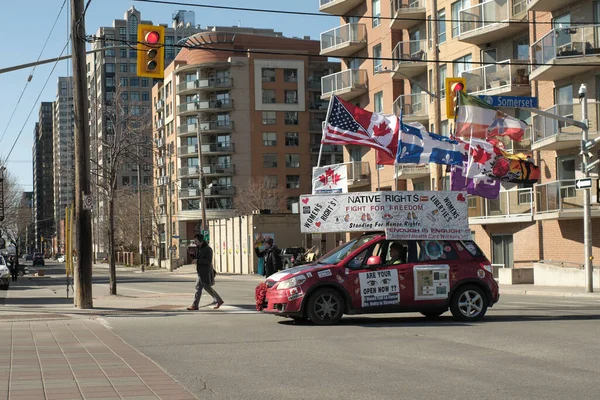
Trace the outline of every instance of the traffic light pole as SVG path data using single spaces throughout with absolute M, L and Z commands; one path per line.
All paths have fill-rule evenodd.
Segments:
M 73 86 L 74 120 L 75 174 L 75 213 L 74 217 L 76 234 L 77 263 L 74 275 L 75 289 L 74 306 L 81 309 L 93 308 L 92 287 L 92 252 L 91 229 L 91 211 L 83 209 L 83 194 L 90 194 L 89 153 L 89 143 L 88 102 L 86 80 L 86 54 L 84 6 L 84 0 L 71 0 L 71 32 L 72 54 Z
M 200 116 L 198 113 L 197 118 L 197 133 L 198 157 L 199 179 L 200 196 L 201 210 L 201 216 L 202 220 L 201 223 L 201 227 L 202 231 L 206 231 L 206 207 L 205 196 L 204 189 L 205 191 L 204 182 L 204 173 L 202 155 L 202 138 L 200 126 Z
M 584 238 L 584 255 L 585 285 L 587 293 L 592 293 L 593 291 L 592 236 L 591 219 L 590 188 L 584 188 L 584 195 L 583 204 Z M 579 90 L 582 104 L 582 119 L 586 126 L 582 133 L 582 146 L 581 150 L 582 160 L 582 170 L 585 178 L 589 178 L 589 159 L 587 147 L 588 141 L 588 115 L 587 92 L 586 86 L 582 84 Z

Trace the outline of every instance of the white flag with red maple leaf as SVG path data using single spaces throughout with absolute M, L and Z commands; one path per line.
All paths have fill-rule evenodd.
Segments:
M 348 193 L 347 166 L 344 164 L 336 164 L 332 165 L 319 167 L 313 167 L 312 194 L 321 194 L 344 193 Z

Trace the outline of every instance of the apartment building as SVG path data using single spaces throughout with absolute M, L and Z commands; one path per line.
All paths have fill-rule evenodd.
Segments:
M 453 122 L 445 116 L 445 77 L 465 77 L 468 91 L 472 95 L 537 96 L 542 109 L 565 116 L 581 119 L 582 106 L 578 103 L 577 92 L 581 83 L 587 83 L 589 103 L 590 138 L 597 134 L 598 68 L 590 65 L 598 48 L 597 27 L 590 21 L 598 21 L 599 13 L 597 4 L 590 1 L 524 0 L 319 0 L 320 12 L 350 16 L 341 18 L 340 25 L 321 34 L 321 54 L 342 59 L 342 71 L 323 78 L 322 99 L 328 99 L 333 93 L 370 111 L 403 114 L 404 120 L 420 122 L 434 132 L 449 135 Z M 542 178 L 539 183 L 530 187 L 504 184 L 497 201 L 474 197 L 469 198 L 469 220 L 475 239 L 494 263 L 509 267 L 530 265 L 537 260 L 551 260 L 583 264 L 582 191 L 575 191 L 574 180 L 581 176 L 579 150 L 581 131 L 522 109 L 504 109 L 510 114 L 527 121 L 530 126 L 521 142 L 504 141 L 508 151 L 531 153 L 542 170 Z M 375 151 L 368 148 L 345 146 L 344 159 L 351 163 L 350 190 L 444 190 L 449 188 L 449 177 L 444 168 L 432 165 L 399 165 L 396 173 L 394 166 L 376 166 Z M 596 258 L 600 255 L 600 236 L 595 236 L 593 253 Z M 597 197 L 593 196 L 593 219 L 600 217 Z M 577 67 L 561 67 L 560 63 L 577 64 Z M 577 26 L 582 21 L 589 22 L 584 26 Z
M 106 115 L 114 111 L 114 99 L 116 94 L 120 95 L 123 113 L 137 116 L 146 114 L 150 119 L 151 109 L 151 88 L 158 80 L 138 77 L 136 67 L 137 53 L 136 46 L 138 24 L 153 24 L 152 21 L 142 19 L 141 12 L 132 6 L 125 13 L 123 19 L 113 20 L 112 26 L 100 27 L 94 35 L 102 39 L 92 43 L 92 49 L 109 48 L 87 55 L 88 90 L 90 97 L 90 130 L 92 183 L 94 196 L 97 200 L 93 210 L 93 244 L 95 256 L 103 258 L 107 249 L 107 240 L 103 226 L 107 212 L 97 181 L 101 179 L 102 167 L 106 161 L 105 148 L 101 143 L 110 130 L 111 121 Z M 201 29 L 195 25 L 195 16 L 193 11 L 177 11 L 172 16 L 172 26 L 165 25 L 165 66 L 175 59 L 179 49 L 172 46 L 182 39 L 192 35 Z M 128 186 L 151 185 L 152 167 L 152 156 L 148 153 L 141 172 L 141 182 L 138 183 L 137 162 L 124 161 L 125 166 L 117 178 L 118 189 Z M 127 42 L 120 44 L 119 40 Z
M 54 222 L 56 229 L 56 241 L 55 250 L 64 254 L 64 224 L 66 207 L 74 203 L 74 189 L 75 183 L 74 168 L 74 120 L 73 87 L 72 77 L 58 77 L 56 98 L 53 104 L 53 164 L 54 206 Z
M 199 231 L 202 217 L 200 198 L 200 171 L 205 178 L 206 219 L 214 219 L 234 216 L 236 196 L 255 178 L 265 177 L 265 184 L 285 189 L 287 208 L 291 213 L 297 205 L 299 196 L 310 191 L 312 167 L 316 165 L 327 105 L 321 98 L 321 78 L 336 71 L 340 66 L 319 56 L 319 43 L 308 38 L 289 38 L 274 30 L 237 27 L 208 27 L 204 32 L 195 34 L 193 42 L 208 43 L 221 50 L 200 49 L 182 50 L 173 63 L 166 68 L 164 82 L 155 85 L 152 91 L 154 133 L 157 158 L 155 164 L 156 199 L 161 237 L 161 256 L 169 259 L 168 248 L 176 249 L 173 258 L 185 258 L 187 245 Z M 324 146 L 322 164 L 342 162 L 341 146 Z M 198 141 L 199 136 L 201 140 L 201 169 L 199 168 Z M 261 53 L 252 53 L 252 49 L 260 49 Z
M 54 208 L 53 203 L 54 199 L 53 170 L 53 102 L 41 102 L 39 112 L 39 119 L 35 126 L 33 146 L 33 212 L 35 231 L 35 248 L 38 251 L 50 251 L 51 241 L 55 233 L 54 226 Z

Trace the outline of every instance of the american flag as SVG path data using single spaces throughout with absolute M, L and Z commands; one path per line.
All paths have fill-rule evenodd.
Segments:
M 397 146 L 397 137 L 394 141 L 394 134 L 397 134 L 399 125 L 397 117 L 392 115 L 385 115 L 371 112 L 355 106 L 338 98 L 337 96 L 333 96 L 331 102 L 331 110 L 325 125 L 322 142 L 324 144 L 351 145 L 357 145 L 370 147 L 383 152 L 395 158 Z

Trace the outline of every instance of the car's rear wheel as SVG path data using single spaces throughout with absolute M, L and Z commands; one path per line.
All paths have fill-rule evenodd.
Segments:
M 458 288 L 451 299 L 450 309 L 454 318 L 461 321 L 480 321 L 484 316 L 488 307 L 488 300 L 483 291 L 480 287 L 473 285 L 465 285 Z
M 426 312 L 422 312 L 420 313 L 428 319 L 436 319 L 440 317 L 445 311 L 445 310 L 443 311 L 436 311 Z
M 319 289 L 309 298 L 307 306 L 307 315 L 314 324 L 321 325 L 329 325 L 336 324 L 343 317 L 344 303 L 344 298 L 339 292 L 333 289 L 326 288 L 322 289 Z

